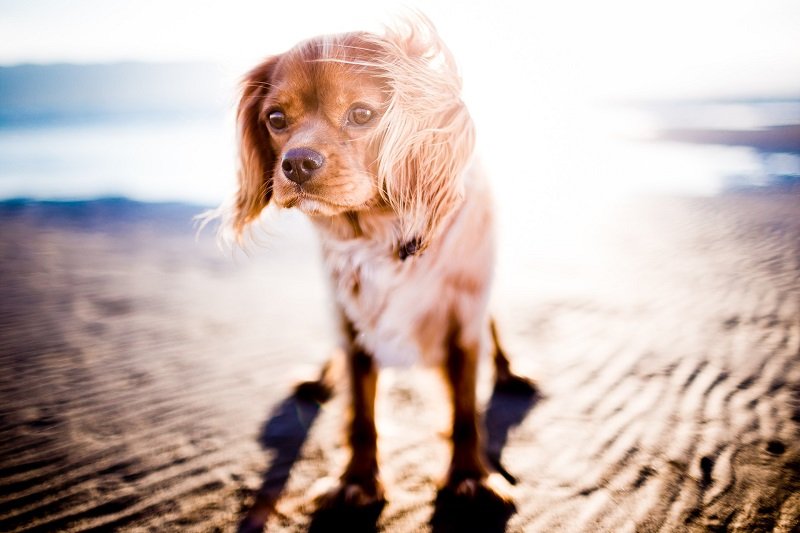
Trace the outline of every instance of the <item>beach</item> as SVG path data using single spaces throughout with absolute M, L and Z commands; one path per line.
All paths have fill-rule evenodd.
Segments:
M 323 405 L 300 401 L 292 395 L 294 384 L 314 376 L 336 342 L 336 327 L 314 237 L 302 219 L 289 218 L 276 232 L 266 231 L 248 251 L 219 249 L 211 229 L 198 234 L 191 219 L 203 208 L 179 204 L 148 204 L 125 201 L 0 202 L 0 531 L 356 531 L 505 531 L 516 532 L 797 531 L 800 526 L 800 191 L 757 189 L 706 197 L 651 196 L 575 219 L 568 210 L 503 243 L 493 303 L 500 333 L 515 366 L 538 383 L 536 396 L 510 396 L 492 391 L 490 366 L 482 367 L 479 385 L 489 456 L 503 467 L 517 505 L 513 513 L 472 506 L 454 512 L 436 501 L 436 486 L 447 469 L 447 402 L 436 372 L 422 368 L 384 370 L 378 392 L 379 449 L 388 503 L 375 515 L 352 517 L 344 529 L 333 514 L 317 512 L 316 501 L 344 467 L 345 390 Z

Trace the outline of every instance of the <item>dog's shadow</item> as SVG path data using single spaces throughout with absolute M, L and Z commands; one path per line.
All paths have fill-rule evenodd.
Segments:
M 262 532 L 266 523 L 287 483 L 293 466 L 297 460 L 308 433 L 319 413 L 320 404 L 293 393 L 282 401 L 272 412 L 263 427 L 259 440 L 263 448 L 274 453 L 271 463 L 264 475 L 262 485 L 255 495 L 255 500 L 245 513 L 238 527 L 238 533 L 249 533 Z
M 263 448 L 272 451 L 274 455 L 252 504 L 245 512 L 238 529 L 239 533 L 253 533 L 262 531 L 288 481 L 292 468 L 299 457 L 300 451 L 320 410 L 320 403 L 309 399 L 306 394 L 292 394 L 286 398 L 273 410 L 265 423 L 259 440 Z M 497 532 L 505 531 L 507 521 L 514 514 L 514 508 L 480 496 L 467 502 L 440 492 L 430 524 L 434 533 L 445 533 L 466 531 Z M 518 480 L 501 465 L 500 458 L 511 430 L 522 422 L 541 397 L 536 391 L 518 392 L 506 392 L 495 389 L 484 414 L 487 454 L 493 467 L 514 485 Z M 377 504 L 363 509 L 320 508 L 312 514 L 309 532 L 374 532 L 384 504 Z
M 491 464 L 510 484 L 516 484 L 519 480 L 504 468 L 500 461 L 503 449 L 507 442 L 510 431 L 522 423 L 529 413 L 542 398 L 540 391 L 532 384 L 530 389 L 524 388 L 506 390 L 495 387 L 484 414 L 484 424 L 486 431 L 486 453 Z

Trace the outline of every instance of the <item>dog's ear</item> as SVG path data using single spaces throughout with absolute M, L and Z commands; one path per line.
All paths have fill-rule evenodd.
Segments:
M 269 133 L 262 115 L 264 99 L 271 88 L 271 79 L 278 60 L 278 55 L 268 59 L 248 73 L 243 80 L 241 94 L 237 114 L 239 149 L 238 189 L 235 199 L 231 224 L 237 238 L 240 239 L 247 224 L 256 219 L 269 202 L 272 194 L 272 175 L 275 163 L 275 155 L 270 144 Z
M 474 145 L 474 127 L 470 116 L 460 96 L 461 81 L 451 54 L 439 37 L 429 20 L 421 16 L 407 22 L 403 28 L 387 30 L 385 36 L 374 38 L 379 57 L 377 63 L 389 88 L 390 97 L 377 132 L 379 185 L 384 196 L 400 217 L 401 224 L 400 258 L 422 252 L 436 236 L 445 221 L 460 203 L 463 196 L 462 172 L 472 157 Z

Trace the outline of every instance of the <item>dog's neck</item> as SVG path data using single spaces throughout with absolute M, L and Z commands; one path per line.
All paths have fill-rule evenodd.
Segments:
M 368 239 L 379 238 L 385 234 L 386 228 L 391 226 L 397 218 L 390 212 L 379 211 L 372 209 L 364 212 L 348 211 L 332 216 L 309 216 L 314 225 L 325 237 L 343 241 L 364 238 Z
M 415 254 L 419 246 L 419 242 L 415 240 L 408 242 L 401 242 L 399 228 L 400 224 L 399 217 L 389 208 L 373 208 L 362 211 L 349 211 L 333 216 L 327 216 L 311 217 L 313 223 L 325 238 L 340 241 L 350 241 L 354 240 L 371 241 L 381 245 L 393 243 L 391 253 L 396 255 L 400 260 L 404 260 L 408 257 Z

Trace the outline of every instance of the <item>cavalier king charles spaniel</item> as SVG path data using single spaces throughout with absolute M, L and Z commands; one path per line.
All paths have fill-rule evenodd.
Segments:
M 497 387 L 532 393 L 533 383 L 511 372 L 487 309 L 494 259 L 494 217 L 488 183 L 473 154 L 475 134 L 472 119 L 460 96 L 461 83 L 453 58 L 428 20 L 421 16 L 383 34 L 351 33 L 313 38 L 264 61 L 245 76 L 238 111 L 240 162 L 237 194 L 224 217 L 238 239 L 269 204 L 298 209 L 308 216 L 320 237 L 325 269 L 329 275 L 342 327 L 351 396 L 348 442 L 352 453 L 336 490 L 329 494 L 329 501 L 348 506 L 362 506 L 384 500 L 378 465 L 374 403 L 380 366 L 418 362 L 443 369 L 453 408 L 451 462 L 443 489 L 468 499 L 482 492 L 507 502 L 484 455 L 476 403 L 476 368 L 480 356 L 493 356 Z M 336 377 L 328 364 L 318 381 L 299 387 L 323 397 L 330 393 Z

